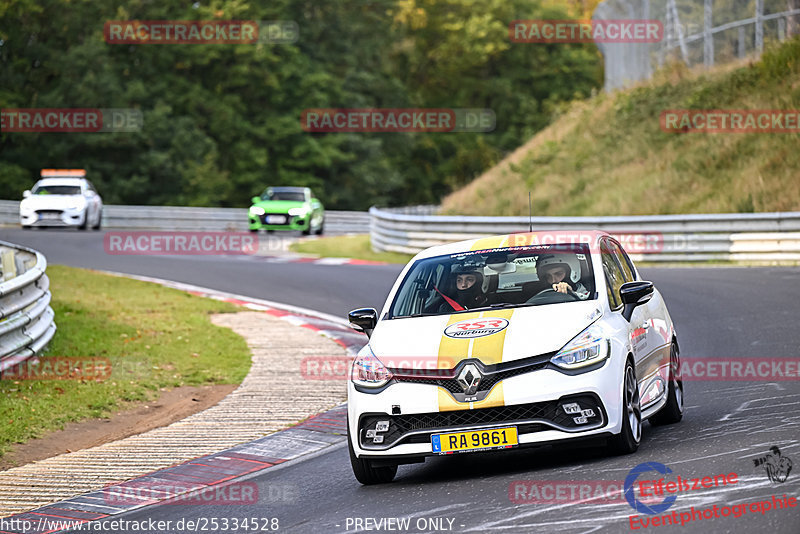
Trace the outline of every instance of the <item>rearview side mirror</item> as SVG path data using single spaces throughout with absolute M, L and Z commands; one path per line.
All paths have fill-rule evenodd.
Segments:
M 630 321 L 634 309 L 638 306 L 646 303 L 652 298 L 654 291 L 654 286 L 652 282 L 648 281 L 636 281 L 623 284 L 620 288 L 620 296 L 624 306 L 622 314 L 627 321 Z
M 260 202 L 260 200 L 261 200 L 259 196 L 255 196 L 251 198 L 251 202 L 255 204 L 256 203 Z
M 27 198 L 31 196 L 31 192 L 30 190 L 26 190 L 24 191 L 23 192 L 23 198 Z
M 377 311 L 373 308 L 360 308 L 349 312 L 348 316 L 348 320 L 352 328 L 358 331 L 366 333 L 369 338 L 377 323 Z

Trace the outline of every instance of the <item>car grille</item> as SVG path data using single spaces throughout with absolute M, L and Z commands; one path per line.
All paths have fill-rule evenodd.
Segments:
M 63 211 L 62 210 L 46 209 L 42 209 L 36 211 L 37 214 L 46 215 L 62 215 Z
M 391 416 L 384 414 L 366 414 L 361 417 L 359 425 L 360 444 L 368 449 L 382 449 L 404 442 L 430 442 L 430 434 L 468 427 L 487 425 L 499 426 L 523 421 L 540 420 L 527 424 L 517 425 L 520 433 L 535 432 L 560 427 L 567 430 L 578 430 L 594 427 L 606 420 L 602 405 L 594 394 L 571 395 L 558 400 L 534 403 L 468 410 L 463 410 L 418 414 L 396 415 Z M 579 424 L 574 421 L 575 414 L 567 414 L 561 406 L 566 403 L 578 403 L 582 409 L 591 408 L 595 414 L 587 419 L 586 423 Z M 388 431 L 379 434 L 383 436 L 383 443 L 379 445 L 374 444 L 371 438 L 366 438 L 366 430 L 376 428 L 378 421 L 389 421 Z
M 291 224 L 293 217 L 289 216 L 285 213 L 266 213 L 260 216 L 261 223 L 267 225 L 276 225 L 276 223 L 268 223 L 266 219 L 270 216 L 282 216 L 285 220 L 284 225 L 288 225 Z
M 400 369 L 390 369 L 393 373 L 397 382 L 435 385 L 445 389 L 455 396 L 457 401 L 462 401 L 464 390 L 457 380 L 461 368 L 469 363 L 473 363 L 479 367 L 483 376 L 477 391 L 478 400 L 482 400 L 495 384 L 506 379 L 545 368 L 555 352 L 540 355 L 526 359 L 492 365 L 485 365 L 477 359 L 464 360 L 451 370 L 414 370 L 408 371 Z
M 478 393 L 489 391 L 499 382 L 508 378 L 541 369 L 547 366 L 547 361 L 520 368 L 503 371 L 490 374 L 485 374 L 479 386 Z M 407 376 L 397 377 L 397 382 L 412 383 L 419 383 L 439 386 L 454 394 L 463 394 L 464 390 L 458 382 L 456 378 L 428 378 Z

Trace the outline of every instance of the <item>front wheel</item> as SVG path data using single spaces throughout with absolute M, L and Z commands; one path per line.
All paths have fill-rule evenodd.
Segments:
M 395 477 L 397 470 L 397 465 L 380 467 L 373 467 L 371 460 L 357 458 L 354 452 L 352 444 L 348 424 L 348 446 L 351 465 L 355 477 L 362 485 L 371 485 L 387 483 L 391 482 Z
M 669 381 L 667 403 L 661 410 L 649 419 L 650 423 L 655 426 L 673 424 L 681 421 L 683 414 L 683 386 L 680 368 L 680 362 L 678 352 L 674 342 L 671 347 Z
M 628 360 L 625 367 L 621 414 L 623 418 L 621 432 L 612 438 L 610 444 L 612 452 L 619 454 L 631 454 L 637 450 L 641 441 L 642 427 L 641 410 L 638 384 L 632 363 Z
M 92 226 L 93 231 L 94 230 L 99 230 L 101 229 L 102 221 L 102 211 L 100 211 L 97 216 L 96 224 Z
M 317 235 L 322 235 L 324 230 L 324 218 L 320 223 L 318 228 L 316 232 Z

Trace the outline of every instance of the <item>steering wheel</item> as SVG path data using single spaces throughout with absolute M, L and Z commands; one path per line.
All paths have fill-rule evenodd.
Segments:
M 539 301 L 549 300 L 545 298 L 539 298 L 543 296 L 548 297 L 551 295 L 545 295 L 549 292 L 555 293 L 561 298 L 554 303 L 574 301 L 579 301 L 580 299 L 577 295 L 572 289 L 568 289 L 566 294 L 558 292 L 551 288 L 546 288 L 538 293 L 532 297 L 526 302 L 531 303 L 539 303 Z

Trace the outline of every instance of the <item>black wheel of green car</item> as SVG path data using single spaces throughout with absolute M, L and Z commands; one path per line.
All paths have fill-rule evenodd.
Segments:
M 248 230 L 252 233 L 258 233 L 258 229 L 256 228 L 251 228 Z
M 355 477 L 362 485 L 371 485 L 387 483 L 391 482 L 395 477 L 397 470 L 397 466 L 373 467 L 371 461 L 367 459 L 360 459 L 356 457 L 353 448 L 349 431 L 348 429 L 348 446 L 351 465 Z
M 683 387 L 682 378 L 680 372 L 680 363 L 678 351 L 674 342 L 671 347 L 670 360 L 670 368 L 667 403 L 661 410 L 649 419 L 651 424 L 656 426 L 673 424 L 681 421 L 683 414 Z
M 324 230 L 324 218 L 323 218 L 316 232 L 317 235 L 322 235 Z
M 623 419 L 621 432 L 610 440 L 610 446 L 612 451 L 617 454 L 630 454 L 636 451 L 641 441 L 642 425 L 640 399 L 638 384 L 632 363 L 629 359 L 625 365 L 621 413 Z

